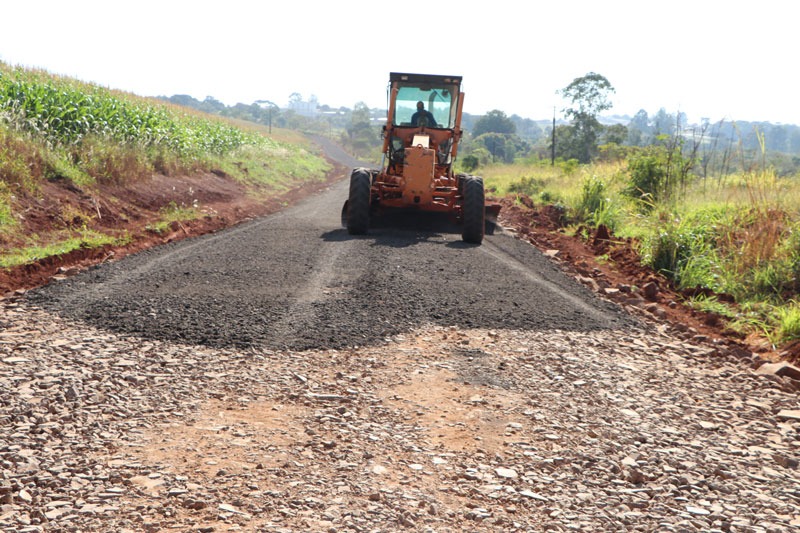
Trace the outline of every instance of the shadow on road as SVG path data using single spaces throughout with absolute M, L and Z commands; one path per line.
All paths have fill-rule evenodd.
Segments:
M 443 213 L 434 213 L 419 211 L 394 211 L 374 216 L 370 219 L 370 227 L 367 235 L 349 235 L 344 228 L 328 231 L 321 236 L 327 242 L 336 242 L 354 239 L 372 239 L 375 246 L 388 246 L 394 248 L 403 248 L 423 242 L 429 242 L 437 240 L 446 235 L 459 239 L 445 243 L 448 247 L 465 248 L 476 246 L 461 241 L 461 226 L 454 221 L 450 215 Z
M 421 243 L 436 242 L 441 235 L 434 232 L 425 232 L 406 230 L 372 230 L 366 235 L 349 235 L 346 229 L 338 229 L 322 234 L 322 239 L 326 242 L 340 242 L 352 240 L 359 240 L 372 241 L 369 246 L 399 248 L 407 248 Z
M 365 235 L 349 235 L 345 227 L 327 232 L 322 235 L 323 240 L 327 242 L 338 242 L 356 239 L 372 240 L 374 246 L 385 246 L 395 248 L 403 248 L 426 242 L 435 242 L 446 236 L 456 239 L 440 243 L 452 248 L 468 248 L 476 246 L 460 240 L 462 228 L 448 214 L 415 211 L 409 212 L 396 211 L 375 216 L 371 218 L 369 232 Z

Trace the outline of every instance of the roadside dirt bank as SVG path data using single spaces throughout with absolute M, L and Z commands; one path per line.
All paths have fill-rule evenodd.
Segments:
M 189 176 L 173 176 L 153 175 L 150 179 L 130 184 L 112 184 L 101 187 L 98 194 L 90 194 L 62 181 L 46 182 L 36 196 L 18 198 L 19 210 L 24 213 L 24 225 L 28 233 L 46 234 L 52 231 L 83 227 L 117 237 L 127 237 L 129 241 L 126 245 L 110 245 L 97 248 L 82 248 L 57 256 L 53 256 L 25 265 L 0 270 L 0 295 L 6 295 L 44 285 L 53 279 L 76 273 L 93 265 L 122 258 L 127 255 L 170 242 L 217 231 L 279 210 L 321 190 L 342 179 L 348 171 L 341 165 L 331 161 L 334 167 L 322 181 L 306 183 L 283 192 L 258 192 L 222 174 L 206 173 Z M 164 209 L 194 207 L 201 215 L 193 220 L 174 222 L 162 232 L 151 229 L 159 220 Z M 7 247 L 21 244 L 3 240 L 0 235 L 0 245 Z

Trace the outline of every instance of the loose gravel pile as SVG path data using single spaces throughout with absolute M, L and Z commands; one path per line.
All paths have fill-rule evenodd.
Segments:
M 797 394 L 778 377 L 754 375 L 747 361 L 644 327 L 596 331 L 473 329 L 427 325 L 368 347 L 306 351 L 279 351 L 263 347 L 219 349 L 143 340 L 74 323 L 21 302 L 4 301 L 0 317 L 0 531 L 66 531 L 694 531 L 778 532 L 800 527 L 800 416 Z

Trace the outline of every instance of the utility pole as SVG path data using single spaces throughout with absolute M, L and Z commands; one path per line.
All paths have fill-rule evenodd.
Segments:
M 269 134 L 272 135 L 272 113 L 273 107 L 279 109 L 279 106 L 273 102 L 266 100 L 259 100 L 254 103 L 261 105 L 262 104 L 268 104 L 268 122 Z
M 551 166 L 554 166 L 555 162 L 556 140 L 556 109 L 554 105 L 553 121 L 552 124 L 552 129 L 551 152 Z

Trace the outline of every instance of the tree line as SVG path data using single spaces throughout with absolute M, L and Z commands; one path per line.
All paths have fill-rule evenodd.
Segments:
M 690 124 L 684 112 L 671 113 L 662 108 L 651 115 L 642 109 L 625 123 L 622 119 L 610 124 L 600 116 L 612 107 L 610 98 L 616 90 L 604 76 L 591 72 L 575 79 L 558 92 L 570 103 L 562 112 L 566 120 L 550 123 L 546 120 L 534 120 L 495 109 L 481 116 L 464 113 L 461 126 L 467 134 L 463 138 L 461 164 L 469 170 L 492 163 L 510 163 L 519 158 L 536 158 L 586 163 L 600 159 L 623 158 L 633 149 L 663 144 L 666 140 L 679 137 L 700 157 L 704 171 L 714 168 L 723 171 L 737 165 L 769 161 L 780 174 L 794 174 L 800 169 L 800 127 L 766 122 L 724 121 L 713 123 L 704 117 L 699 124 Z M 333 137 L 359 157 L 369 158 L 375 155 L 381 143 L 380 129 L 384 122 L 386 111 L 358 102 L 352 108 L 319 105 L 316 116 L 304 116 L 291 109 L 261 103 L 226 105 L 212 97 L 199 100 L 187 95 L 160 97 L 174 104 L 194 108 L 205 112 L 277 127 L 299 130 Z M 292 93 L 295 100 L 302 98 L 298 93 Z

